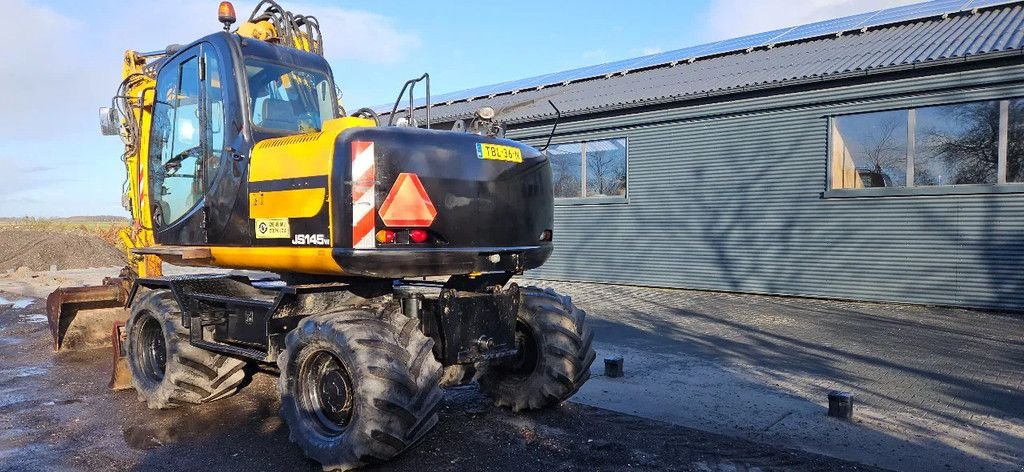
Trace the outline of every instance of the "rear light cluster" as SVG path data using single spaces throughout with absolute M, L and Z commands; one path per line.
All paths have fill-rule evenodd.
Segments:
M 405 244 L 412 243 L 417 244 L 429 242 L 431 239 L 429 232 L 423 229 L 395 230 L 387 229 L 383 229 L 376 232 L 376 241 L 380 244 Z

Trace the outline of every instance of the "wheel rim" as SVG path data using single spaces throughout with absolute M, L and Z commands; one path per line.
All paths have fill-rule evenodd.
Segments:
M 139 367 L 146 378 L 154 382 L 159 382 L 163 380 L 165 374 L 167 353 L 165 340 L 162 328 L 158 320 L 147 314 L 142 323 L 136 343 L 137 351 L 140 355 Z
M 539 358 L 539 348 L 536 341 L 536 338 L 529 326 L 519 320 L 516 326 L 516 338 L 517 354 L 507 362 L 506 367 L 510 373 L 517 375 L 524 376 L 530 375 L 536 370 Z
M 326 436 L 337 436 L 342 434 L 351 419 L 353 404 L 353 395 L 351 378 L 341 361 L 332 353 L 325 351 L 317 351 L 306 358 L 299 370 L 298 387 L 301 413 L 316 424 L 320 433 Z

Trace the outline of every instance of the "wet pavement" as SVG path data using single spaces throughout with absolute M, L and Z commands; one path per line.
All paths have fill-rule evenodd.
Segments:
M 31 304 L 0 304 L 0 471 L 49 470 L 216 470 L 221 471 L 320 470 L 289 442 L 287 428 L 276 415 L 278 404 L 274 376 L 259 371 L 239 395 L 211 404 L 166 411 L 147 410 L 132 391 L 113 392 L 107 388 L 111 358 L 108 349 L 53 354 L 42 301 L 35 298 Z M 867 467 L 827 457 L 691 429 L 575 403 L 539 412 L 518 414 L 493 407 L 473 386 L 448 389 L 439 425 L 424 442 L 379 469 L 402 471 L 441 470 L 693 470 L 697 471 L 818 470 L 873 470 Z M 0 292 L 7 301 L 25 299 Z

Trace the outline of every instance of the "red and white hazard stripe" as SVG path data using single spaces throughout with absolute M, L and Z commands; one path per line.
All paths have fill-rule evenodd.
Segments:
M 375 179 L 374 146 L 373 142 L 361 141 L 353 141 L 352 146 L 352 240 L 354 249 L 375 249 Z

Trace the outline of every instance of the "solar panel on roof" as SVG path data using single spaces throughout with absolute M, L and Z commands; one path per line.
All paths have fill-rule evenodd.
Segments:
M 774 43 L 781 43 L 827 35 L 860 27 L 864 21 L 876 14 L 878 12 L 870 12 L 842 18 L 826 20 L 795 27 L 771 41 Z
M 870 12 L 788 28 L 784 28 L 675 50 L 656 54 L 579 68 L 443 94 L 432 97 L 433 104 L 497 95 L 592 78 L 598 78 L 620 72 L 655 66 L 702 57 L 746 50 L 780 43 L 797 41 L 851 30 L 878 26 L 1001 4 L 1010 3 L 1010 0 L 935 0 L 928 2 L 908 5 Z M 415 107 L 425 105 L 425 96 L 414 101 Z
M 907 5 L 878 11 L 875 15 L 865 21 L 860 27 L 871 27 L 885 24 L 901 22 L 919 18 L 941 15 L 945 13 L 954 12 L 958 12 L 970 1 L 964 0 L 935 0 L 930 2 Z
M 1008 3 L 1008 0 L 975 0 L 969 2 L 962 10 L 992 6 Z

